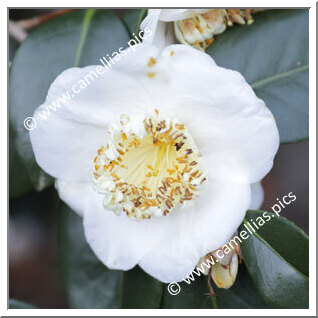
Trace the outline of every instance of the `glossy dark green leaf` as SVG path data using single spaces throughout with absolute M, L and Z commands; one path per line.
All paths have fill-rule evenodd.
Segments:
M 261 308 L 268 308 L 258 293 L 248 273 L 244 264 L 240 264 L 238 274 L 235 284 L 229 289 L 221 289 L 216 287 L 214 283 L 212 283 L 217 296 L 213 298 L 207 295 L 209 292 L 207 281 L 207 276 L 197 277 L 193 275 L 194 280 L 189 285 L 185 282 L 179 283 L 181 290 L 178 295 L 172 295 L 168 292 L 167 285 L 165 285 L 165 290 L 163 302 L 163 308 L 178 309 L 207 309 L 211 308 L 218 309 L 238 309 Z
M 53 183 L 53 179 L 44 173 L 37 165 L 29 139 L 29 132 L 24 128 L 23 123 L 25 118 L 33 115 L 34 110 L 44 102 L 49 86 L 62 71 L 73 66 L 100 65 L 99 59 L 108 54 L 110 55 L 121 47 L 125 47 L 129 38 L 125 25 L 111 12 L 106 10 L 91 10 L 83 10 L 65 15 L 48 22 L 35 29 L 22 44 L 15 55 L 10 71 L 10 120 L 16 136 L 14 141 L 18 152 L 33 185 L 38 191 Z
M 255 22 L 248 26 L 240 26 L 236 25 L 217 37 L 215 41 L 207 51 L 215 60 L 218 65 L 239 71 L 253 87 L 257 96 L 263 99 L 272 112 L 277 122 L 280 134 L 281 142 L 293 142 L 308 139 L 308 76 L 309 60 L 308 51 L 309 47 L 308 30 L 308 10 L 292 9 L 279 10 L 275 9 L 254 14 Z
M 214 286 L 214 289 L 217 295 L 216 300 L 217 307 L 221 309 L 250 309 L 269 308 L 264 302 L 258 292 L 247 271 L 246 267 L 244 263 L 239 265 L 239 269 L 236 281 L 232 287 L 228 289 L 221 289 Z
M 129 32 L 131 37 L 133 36 L 133 33 L 137 35 L 138 34 L 140 25 L 143 19 L 146 15 L 147 10 L 145 9 L 131 9 L 126 12 L 122 18 Z
M 189 284 L 185 282 L 178 283 L 181 289 L 179 293 L 175 295 L 171 295 L 168 290 L 168 284 L 165 284 L 164 291 L 164 295 L 163 300 L 162 307 L 168 309 L 209 309 L 214 308 L 213 302 L 210 296 L 206 294 L 209 292 L 207 281 L 207 277 L 203 276 L 197 277 L 193 275 L 194 280 Z M 177 289 L 173 286 L 173 290 Z
M 246 230 L 251 224 L 256 232 L 248 237 L 241 244 L 244 261 L 251 276 L 260 294 L 266 303 L 272 308 L 308 308 L 308 287 L 309 247 L 308 238 L 304 232 L 293 223 L 284 218 L 268 212 L 251 210 L 247 212 L 244 222 L 238 231 Z M 253 228 L 249 230 L 253 233 Z
M 9 61 L 11 62 L 17 49 L 19 45 L 19 44 L 15 39 L 10 36 L 9 37 Z
M 82 218 L 78 216 L 65 204 L 61 202 L 60 209 L 59 246 L 61 266 L 61 270 L 64 282 L 69 305 L 72 308 L 159 308 L 162 296 L 162 284 L 146 274 L 137 267 L 128 272 L 109 270 L 99 261 L 85 240 L 82 222 Z
M 134 269 L 123 273 L 122 303 L 120 307 L 125 309 L 132 308 L 138 308 L 159 309 L 160 307 L 163 291 L 164 285 L 145 273 L 137 265 Z
M 28 303 L 14 299 L 9 299 L 9 309 L 37 309 L 37 307 Z
M 14 140 L 15 140 L 14 136 L 14 132 L 12 128 L 11 124 L 9 124 L 9 195 L 10 199 L 18 197 L 24 194 L 32 189 L 32 185 L 30 181 L 24 165 L 15 147 Z
M 9 123 L 9 198 L 15 198 L 20 196 L 32 189 L 32 185 L 30 181 L 24 165 L 16 149 L 15 142 L 15 133 L 11 123 Z M 9 39 L 9 60 L 11 64 L 11 62 L 18 47 L 18 42 L 10 36 Z

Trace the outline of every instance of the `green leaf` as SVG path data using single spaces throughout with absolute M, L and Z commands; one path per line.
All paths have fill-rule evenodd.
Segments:
M 291 10 L 279 10 L 275 9 L 262 12 L 254 15 L 254 23 L 248 26 L 235 26 L 227 29 L 224 33 L 217 37 L 215 41 L 206 52 L 213 57 L 218 65 L 241 72 L 254 89 L 257 96 L 263 99 L 274 115 L 279 129 L 281 142 L 293 142 L 308 139 L 308 76 L 309 60 L 308 51 L 309 47 L 308 30 L 308 10 L 295 9 Z
M 126 272 L 107 269 L 96 257 L 85 240 L 82 222 L 82 218 L 78 216 L 65 204 L 61 203 L 59 210 L 60 217 L 59 232 L 59 248 L 62 274 L 70 308 L 159 308 L 162 296 L 162 284 L 146 274 L 142 270 L 137 267 L 130 271 Z
M 198 277 L 194 274 L 193 276 L 194 280 L 188 280 L 191 284 L 184 282 L 179 283 L 181 289 L 178 295 L 172 295 L 168 292 L 167 285 L 165 285 L 165 291 L 163 301 L 163 308 L 174 309 L 207 309 L 211 308 L 220 309 L 237 309 L 260 308 L 268 308 L 258 293 L 248 273 L 244 264 L 240 264 L 239 269 L 238 276 L 233 286 L 229 290 L 217 288 L 213 283 L 217 297 L 215 298 L 208 296 L 209 290 L 207 282 L 207 276 L 202 276 Z
M 32 189 L 32 185 L 30 181 L 24 165 L 16 150 L 14 142 L 14 132 L 10 123 L 9 124 L 9 195 L 10 199 L 19 197 L 27 192 Z
M 164 285 L 155 279 L 148 275 L 142 270 L 137 266 L 134 269 L 123 273 L 122 303 L 121 307 L 126 309 L 131 308 L 138 308 L 159 309 L 162 297 Z
M 32 189 L 32 185 L 30 181 L 27 173 L 20 157 L 17 151 L 16 152 L 16 147 L 14 142 L 15 138 L 15 133 L 12 127 L 11 123 L 9 123 L 9 195 L 10 199 L 18 197 L 24 194 Z M 9 60 L 11 61 L 18 47 L 18 42 L 11 37 L 9 37 Z
M 189 284 L 185 282 L 180 282 L 179 285 L 181 289 L 177 295 L 171 295 L 168 291 L 168 284 L 165 284 L 163 301 L 162 308 L 169 309 L 209 309 L 214 308 L 213 303 L 210 296 L 206 295 L 209 291 L 207 283 L 207 277 L 205 276 L 197 277 L 193 275 L 194 280 Z M 173 287 L 175 289 L 177 288 Z
M 237 278 L 234 284 L 231 288 L 227 289 L 221 289 L 214 286 L 215 291 L 217 296 L 216 299 L 217 307 L 221 309 L 251 309 L 268 308 L 258 293 L 249 275 L 244 263 L 239 265 L 239 269 Z
M 43 172 L 36 163 L 29 137 L 29 132 L 24 128 L 23 123 L 25 118 L 33 115 L 34 110 L 45 101 L 49 86 L 62 71 L 73 66 L 100 65 L 99 59 L 108 54 L 110 55 L 121 47 L 125 47 L 129 38 L 128 34 L 123 24 L 112 12 L 105 10 L 91 10 L 83 10 L 65 15 L 48 22 L 35 29 L 22 44 L 16 54 L 10 69 L 10 119 L 15 135 L 14 143 L 31 181 L 35 189 L 41 190 L 53 183 L 53 179 Z
M 10 36 L 9 37 L 9 61 L 13 61 L 12 60 L 17 49 L 19 45 L 19 44 L 15 39 Z
M 293 223 L 282 217 L 277 217 L 275 214 L 263 211 L 255 211 L 251 210 L 247 212 L 244 222 L 239 229 L 239 234 L 242 230 L 247 231 L 246 227 L 253 226 L 256 232 L 243 241 L 241 245 L 243 257 L 249 272 L 260 294 L 268 305 L 272 308 L 308 308 L 308 289 L 309 247 L 308 238 L 304 232 Z M 259 229 L 252 225 L 254 222 Z M 253 228 L 249 230 L 253 233 Z
M 28 303 L 14 299 L 9 299 L 9 309 L 37 309 L 37 307 Z
M 140 25 L 142 21 L 146 15 L 147 11 L 146 9 L 130 9 L 132 10 L 128 10 L 124 15 L 122 19 L 127 28 L 129 32 L 131 37 L 133 36 L 133 32 L 136 36 L 139 33 Z

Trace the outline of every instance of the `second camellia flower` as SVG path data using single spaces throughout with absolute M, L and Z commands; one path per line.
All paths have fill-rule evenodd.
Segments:
M 253 21 L 251 14 L 252 11 L 259 11 L 261 10 L 241 9 L 149 9 L 146 17 L 141 24 L 141 29 L 147 32 L 151 31 L 151 35 L 144 40 L 144 43 L 152 43 L 157 46 L 160 47 L 174 43 L 182 43 L 203 51 L 213 43 L 214 37 L 224 32 L 228 27 L 233 26 L 233 23 L 244 24 L 251 24 Z
M 218 67 L 210 57 L 185 45 L 172 45 L 161 50 L 151 45 L 142 45 L 134 53 L 124 57 L 98 79 L 60 109 L 46 121 L 39 121 L 38 126 L 30 134 L 37 161 L 42 168 L 57 179 L 56 184 L 60 197 L 83 218 L 86 239 L 97 256 L 108 268 L 129 270 L 137 264 L 152 276 L 164 282 L 180 281 L 193 270 L 201 258 L 227 243 L 240 224 L 252 201 L 251 185 L 261 180 L 271 169 L 279 142 L 277 127 L 272 114 L 238 72 Z M 38 108 L 35 117 L 55 98 L 71 88 L 73 84 L 94 70 L 95 66 L 83 68 L 72 68 L 62 73 L 51 86 L 45 103 Z

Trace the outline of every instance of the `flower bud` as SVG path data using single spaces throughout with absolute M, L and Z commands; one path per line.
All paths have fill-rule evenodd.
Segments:
M 202 257 L 197 265 L 197 269 L 204 275 L 209 275 L 209 281 L 211 277 L 218 288 L 222 288 L 227 289 L 231 287 L 234 283 L 237 275 L 239 262 L 241 264 L 240 246 L 236 244 L 234 248 L 231 248 L 227 245 L 225 245 L 220 248 L 209 253 L 204 257 Z M 214 292 L 212 286 L 210 285 L 212 290 L 211 293 L 213 296 Z
M 227 289 L 231 287 L 234 283 L 237 275 L 239 262 L 238 261 L 238 255 L 234 253 L 234 254 L 228 266 L 221 265 L 220 263 L 216 263 L 212 268 L 212 273 L 211 271 L 212 278 L 218 288 L 223 288 Z

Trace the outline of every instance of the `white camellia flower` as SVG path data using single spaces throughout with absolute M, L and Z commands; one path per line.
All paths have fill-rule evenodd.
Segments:
M 178 42 L 192 46 L 200 50 L 204 50 L 214 41 L 214 36 L 223 33 L 228 26 L 232 26 L 233 23 L 246 24 L 251 24 L 253 20 L 250 13 L 251 9 L 149 9 L 146 17 L 140 25 L 140 28 L 151 35 L 144 39 L 144 43 L 152 43 L 157 46 L 161 47 Z
M 260 181 L 270 170 L 280 141 L 275 121 L 270 111 L 238 72 L 218 67 L 211 57 L 186 45 L 172 45 L 161 50 L 151 45 L 141 45 L 135 53 L 126 56 L 101 75 L 98 79 L 46 120 L 39 120 L 36 128 L 29 133 L 37 162 L 47 172 L 56 178 L 56 185 L 61 199 L 82 217 L 86 239 L 98 258 L 110 269 L 129 270 L 138 264 L 144 271 L 163 282 L 180 281 L 194 269 L 201 257 L 227 243 L 239 226 L 252 202 L 251 185 Z M 65 71 L 51 85 L 45 103 L 35 111 L 36 119 L 50 102 L 60 96 L 79 80 L 95 71 L 96 65 L 83 68 L 72 68 Z

